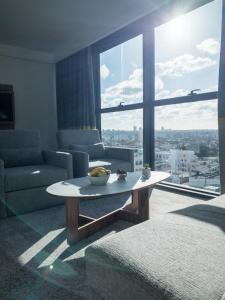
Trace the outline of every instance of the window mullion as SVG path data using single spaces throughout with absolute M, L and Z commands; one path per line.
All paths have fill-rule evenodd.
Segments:
M 215 92 L 203 93 L 190 96 L 185 96 L 173 98 L 158 100 L 157 99 L 154 103 L 154 106 L 158 106 L 169 105 L 178 104 L 195 102 L 200 101 L 213 100 L 218 98 L 218 93 L 216 90 Z
M 155 158 L 154 149 L 154 138 L 155 134 L 154 117 L 154 112 L 155 90 L 155 47 L 154 28 L 152 28 L 143 34 L 143 62 L 144 60 L 143 69 L 143 101 L 144 105 L 143 118 L 143 146 L 144 162 L 149 164 L 154 170 L 154 162 Z

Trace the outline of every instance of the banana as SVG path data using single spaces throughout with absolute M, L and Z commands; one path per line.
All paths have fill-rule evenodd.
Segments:
M 106 169 L 107 168 L 101 167 L 97 167 L 95 168 L 90 172 L 90 176 L 94 177 L 105 176 L 103 175 L 108 175 L 112 172 L 111 171 Z

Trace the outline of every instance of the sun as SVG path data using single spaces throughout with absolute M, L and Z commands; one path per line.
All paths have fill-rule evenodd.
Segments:
M 183 36 L 186 32 L 187 28 L 185 21 L 185 18 L 181 16 L 181 17 L 176 18 L 167 23 L 167 32 L 168 36 L 172 37 L 172 38 L 176 39 Z

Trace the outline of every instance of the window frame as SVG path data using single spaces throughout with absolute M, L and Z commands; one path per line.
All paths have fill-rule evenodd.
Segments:
M 94 75 L 96 102 L 96 126 L 99 131 L 101 137 L 101 114 L 139 109 L 143 109 L 143 162 L 149 163 L 154 170 L 155 158 L 155 107 L 170 105 L 212 100 L 218 99 L 218 111 L 221 106 L 225 107 L 225 75 L 225 55 L 223 54 L 219 64 L 219 84 L 218 91 L 208 92 L 178 97 L 162 99 L 155 99 L 155 28 L 167 22 L 171 19 L 176 17 L 174 6 L 176 3 L 172 5 L 167 5 L 161 9 L 133 23 L 92 45 L 93 55 L 95 66 Z M 107 108 L 101 108 L 100 65 L 100 54 L 127 41 L 138 36 L 143 35 L 143 102 Z M 176 190 L 206 197 L 217 197 L 219 193 L 209 191 L 196 188 L 163 182 L 162 184 L 163 188 L 171 188 Z M 180 2 L 182 9 L 179 14 L 180 15 L 187 13 L 215 0 L 204 0 L 199 3 L 194 3 L 188 7 Z M 221 48 L 220 53 L 225 47 L 225 30 L 222 29 Z M 223 5 L 222 24 L 225 24 L 225 0 L 223 0 Z M 219 151 L 221 148 L 221 135 L 219 134 L 220 138 L 219 145 Z M 225 136 L 223 138 L 225 145 Z M 225 179 L 225 171 L 224 173 L 224 181 Z M 222 178 L 219 179 L 222 183 Z M 225 166 L 225 157 L 224 164 Z

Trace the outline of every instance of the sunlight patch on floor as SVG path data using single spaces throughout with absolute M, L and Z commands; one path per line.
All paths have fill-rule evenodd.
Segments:
M 25 265 L 30 261 L 42 250 L 52 241 L 66 229 L 64 228 L 60 228 L 62 229 L 59 229 L 51 231 L 44 236 L 34 244 L 18 257 L 18 261 L 24 266 Z
M 40 268 L 50 266 L 51 268 L 53 264 L 69 247 L 69 246 L 67 242 L 67 240 L 63 241 L 49 256 L 37 267 Z

